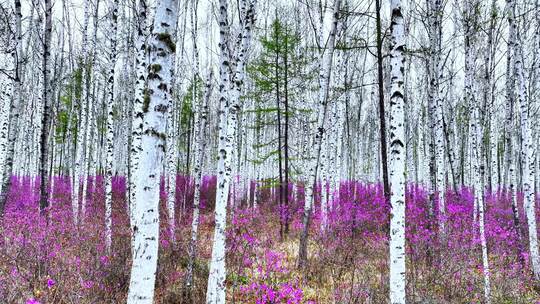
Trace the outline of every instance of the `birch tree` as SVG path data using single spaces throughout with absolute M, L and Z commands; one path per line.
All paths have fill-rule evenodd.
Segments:
M 80 104 L 79 113 L 77 121 L 78 123 L 76 143 L 76 153 L 73 166 L 72 187 L 72 204 L 74 223 L 78 224 L 79 218 L 79 209 L 81 204 L 80 193 L 81 183 L 84 183 L 84 175 L 83 167 L 85 163 L 85 136 L 87 131 L 86 127 L 88 123 L 87 118 L 87 100 L 85 96 L 85 91 L 83 90 L 79 99 Z M 84 82 L 87 77 L 86 73 L 87 61 L 86 54 L 87 50 L 88 36 L 89 10 L 89 0 L 83 0 L 84 10 L 82 36 L 82 57 L 81 61 L 82 77 L 82 87 L 87 86 Z
M 391 76 L 390 99 L 391 113 L 390 130 L 390 149 L 391 159 L 390 184 L 391 190 L 390 201 L 391 205 L 390 224 L 390 300 L 391 304 L 400 303 L 406 303 L 405 252 L 405 176 L 405 148 L 406 144 L 404 130 L 405 121 L 404 88 L 404 78 L 403 74 L 405 58 L 404 56 L 406 36 L 401 0 L 391 0 L 391 45 L 390 52 Z
M 327 113 L 328 93 L 331 73 L 331 69 L 340 5 L 342 0 L 334 0 L 332 11 L 332 17 L 325 48 L 321 56 L 319 75 L 319 83 L 318 100 L 316 113 L 317 117 L 316 123 L 316 127 L 313 144 L 313 148 L 310 152 L 310 160 L 308 165 L 309 173 L 305 186 L 305 198 L 303 214 L 303 231 L 299 243 L 298 267 L 303 268 L 307 262 L 307 253 L 308 235 L 314 201 L 314 187 L 317 180 L 317 175 L 321 161 L 321 157 L 323 142 L 325 136 L 325 124 Z
M 428 31 L 430 44 L 429 73 L 429 112 L 431 123 L 431 128 L 434 132 L 434 137 L 431 142 L 435 147 L 429 149 L 434 154 L 431 158 L 435 160 L 434 168 L 435 174 L 435 182 L 431 190 L 438 193 L 439 211 L 440 215 L 439 224 L 441 232 L 444 232 L 445 223 L 445 202 L 446 180 L 444 138 L 443 113 L 443 101 L 440 90 L 440 81 L 442 78 L 442 72 L 441 51 L 443 8 L 441 0 L 430 0 L 428 3 L 428 14 L 429 24 Z
M 21 4 L 20 0 L 14 0 L 15 34 L 15 45 L 11 51 L 12 61 L 14 65 L 12 80 L 13 94 L 9 106 L 7 141 L 6 153 L 4 160 L 4 164 L 0 182 L 0 218 L 3 214 L 6 203 L 8 191 L 11 184 L 11 176 L 13 173 L 13 161 L 15 150 L 15 145 L 17 137 L 17 126 L 19 119 L 19 107 L 21 99 L 21 90 L 22 86 L 21 81 L 22 63 L 21 59 L 22 53 L 22 32 L 21 21 L 22 19 Z
M 220 62 L 219 73 L 219 124 L 218 135 L 219 139 L 218 166 L 218 177 L 216 193 L 215 214 L 215 227 L 210 268 L 206 298 L 206 304 L 218 304 L 225 303 L 225 238 L 226 210 L 229 192 L 231 171 L 230 162 L 227 158 L 232 158 L 232 148 L 227 137 L 227 120 L 229 115 L 228 110 L 230 100 L 229 87 L 229 73 L 228 66 L 230 62 L 228 50 L 230 27 L 228 17 L 228 4 L 227 0 L 220 0 L 218 20 L 220 37 L 219 46 L 219 58 Z
M 503 185 L 506 191 L 510 196 L 513 215 L 514 228 L 518 236 L 518 241 L 519 247 L 521 247 L 522 237 L 519 212 L 516 197 L 516 172 L 514 159 L 514 143 L 513 134 L 515 137 L 515 115 L 514 111 L 515 103 L 515 51 L 516 37 L 515 8 L 515 1 L 511 0 L 507 0 L 507 8 L 508 34 L 507 47 L 506 70 L 506 84 L 505 88 L 506 92 L 505 113 L 505 139 L 504 160 Z
M 140 159 L 133 176 L 136 187 L 134 206 L 136 206 L 134 215 L 137 219 L 133 228 L 134 251 L 128 297 L 128 303 L 153 303 L 158 254 L 159 234 L 159 186 L 165 151 L 166 125 L 167 113 L 169 109 L 172 87 L 172 73 L 174 65 L 175 43 L 172 39 L 177 19 L 177 10 L 178 2 L 174 0 L 162 0 L 157 2 L 156 11 L 154 19 L 150 52 L 150 63 L 148 71 L 148 91 L 142 107 L 143 119 L 142 134 L 140 144 Z
M 529 235 L 529 251 L 533 273 L 536 281 L 540 283 L 540 260 L 538 244 L 538 240 L 535 205 L 534 180 L 534 151 L 532 135 L 529 119 L 529 107 L 528 100 L 526 96 L 526 88 L 523 64 L 523 55 L 519 32 L 518 30 L 515 48 L 515 71 L 518 78 L 518 102 L 520 109 L 520 121 L 522 138 L 521 147 L 521 157 L 522 179 L 524 198 L 524 207 L 527 219 Z
M 244 68 L 246 57 L 251 41 L 251 33 L 255 19 L 255 0 L 244 0 L 240 2 L 241 7 L 240 11 L 246 14 L 242 16 L 237 53 L 233 58 L 229 52 L 230 46 L 230 27 L 228 19 L 228 0 L 220 0 L 218 20 L 220 37 L 219 47 L 220 51 L 219 56 L 220 63 L 219 132 L 217 176 L 216 204 L 215 209 L 215 223 L 213 244 L 206 298 L 206 303 L 225 303 L 225 279 L 226 275 L 225 260 L 225 235 L 227 210 L 232 172 L 233 151 L 236 150 L 235 143 L 237 124 L 237 114 L 240 108 L 239 100 L 244 78 Z M 235 67 L 234 71 L 229 70 L 231 66 Z
M 485 220 L 484 187 L 485 181 L 483 172 L 482 153 L 481 148 L 483 131 L 480 124 L 478 105 L 473 104 L 471 123 L 471 142 L 474 158 L 473 162 L 474 182 L 473 187 L 475 195 L 475 205 L 478 210 L 478 214 L 479 230 L 482 255 L 482 260 L 484 280 L 484 295 L 487 303 L 491 303 L 490 271 L 488 258 L 487 243 L 485 231 Z
M 143 126 L 143 106 L 148 98 L 146 87 L 147 73 L 147 61 L 146 63 L 147 50 L 146 41 L 148 33 L 147 20 L 148 9 L 146 0 L 139 0 L 137 10 L 137 32 L 135 44 L 136 54 L 136 69 L 135 96 L 133 103 L 132 124 L 131 136 L 129 169 L 128 173 L 129 187 L 129 205 L 130 223 L 132 231 L 136 226 L 136 220 L 137 208 L 136 199 L 138 183 L 135 182 L 136 178 L 135 174 L 138 169 L 140 161 L 142 147 L 141 142 Z
M 107 83 L 108 89 L 106 132 L 106 159 L 105 182 L 105 214 L 106 236 L 106 248 L 109 253 L 111 249 L 112 237 L 112 182 L 114 153 L 114 124 L 115 96 L 115 76 L 116 54 L 116 41 L 118 12 L 118 0 L 113 0 L 110 9 L 110 29 L 112 33 L 110 37 L 109 64 L 109 73 Z
M 193 273 L 197 250 L 198 229 L 199 225 L 200 205 L 202 174 L 202 166 L 206 144 L 205 140 L 206 136 L 209 103 L 212 91 L 212 73 L 210 73 L 207 79 L 206 83 L 204 99 L 199 109 L 200 113 L 198 121 L 195 121 L 196 131 L 195 137 L 196 141 L 194 153 L 194 159 L 195 161 L 193 169 L 194 177 L 194 184 L 193 213 L 191 229 L 191 237 L 188 250 L 189 257 L 185 285 L 185 296 L 189 302 L 192 300 L 191 292 L 193 281 Z

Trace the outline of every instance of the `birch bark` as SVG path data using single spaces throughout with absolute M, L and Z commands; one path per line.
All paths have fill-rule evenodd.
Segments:
M 2 174 L 0 181 L 0 218 L 3 214 L 5 205 L 7 198 L 7 194 L 11 184 L 11 177 L 13 173 L 13 159 L 15 152 L 15 145 L 17 138 L 17 126 L 19 119 L 19 108 L 21 100 L 21 90 L 22 86 L 21 79 L 21 62 L 20 58 L 22 55 L 22 29 L 21 25 L 22 17 L 20 0 L 15 0 L 14 4 L 15 10 L 15 45 L 11 53 L 14 66 L 13 84 L 12 85 L 13 89 L 12 99 L 9 106 L 9 119 L 7 137 L 6 155 L 4 159 L 4 167 L 0 174 Z
M 307 261 L 307 253 L 308 233 L 311 220 L 312 209 L 314 204 L 314 189 L 317 179 L 317 174 L 321 160 L 323 141 L 325 136 L 325 123 L 327 114 L 328 92 L 328 88 L 330 80 L 332 60 L 333 56 L 335 39 L 341 0 L 334 0 L 332 15 L 328 39 L 320 64 L 318 101 L 316 115 L 317 113 L 315 136 L 313 142 L 313 150 L 310 151 L 311 157 L 308 166 L 309 172 L 309 176 L 305 185 L 305 200 L 303 214 L 303 231 L 300 239 L 299 246 L 298 267 L 303 268 Z
M 146 40 L 148 35 L 147 18 L 148 13 L 146 0 L 139 0 L 137 11 L 137 33 L 135 45 L 136 51 L 136 70 L 135 97 L 133 104 L 131 140 L 129 173 L 129 208 L 131 229 L 134 230 L 137 220 L 134 215 L 137 214 L 136 196 L 138 184 L 135 181 L 135 173 L 138 169 L 142 150 L 141 142 L 143 126 L 143 105 L 149 98 L 146 85 L 147 75 L 147 57 L 148 51 L 146 45 Z
M 532 135 L 529 119 L 529 106 L 526 95 L 526 88 L 523 63 L 523 53 L 520 38 L 520 34 L 518 30 L 515 48 L 515 66 L 518 79 L 518 97 L 520 109 L 522 142 L 521 145 L 521 156 L 522 178 L 524 197 L 524 207 L 528 224 L 529 236 L 529 250 L 533 273 L 537 282 L 540 282 L 540 260 L 538 244 L 537 224 L 535 208 L 534 177 L 534 151 Z
M 404 100 L 404 78 L 403 74 L 405 58 L 404 56 L 406 35 L 404 25 L 404 21 L 401 4 L 401 0 L 391 0 L 391 46 L 390 53 L 391 75 L 390 100 L 391 113 L 390 128 L 390 147 L 391 161 L 390 182 L 391 190 L 390 201 L 391 205 L 390 226 L 390 300 L 391 304 L 406 303 L 405 251 L 405 185 L 406 181 L 405 176 L 405 138 L 404 127 L 405 123 Z
M 118 0 L 112 0 L 110 11 L 110 28 L 111 34 L 109 44 L 110 42 L 109 59 L 109 73 L 107 83 L 108 88 L 107 89 L 108 98 L 107 102 L 106 141 L 106 154 L 105 187 L 105 215 L 106 237 L 106 249 L 109 254 L 111 250 L 112 238 L 112 180 L 113 172 L 114 150 L 114 121 L 115 99 L 115 68 L 117 59 L 116 55 L 118 12 Z
M 220 0 L 218 21 L 220 30 L 220 93 L 218 163 L 218 177 L 216 195 L 214 239 L 212 249 L 212 253 L 206 299 L 206 303 L 225 303 L 225 279 L 226 275 L 225 260 L 225 236 L 227 203 L 229 198 L 229 194 L 232 171 L 233 152 L 235 148 L 237 123 L 237 114 L 240 109 L 239 98 L 243 86 L 245 58 L 251 42 L 251 34 L 255 19 L 255 6 L 256 0 L 250 0 L 246 7 L 247 0 L 242 1 L 241 5 L 246 6 L 245 14 L 242 19 L 239 48 L 236 58 L 231 59 L 228 48 L 230 41 L 230 28 L 228 20 L 228 5 L 227 0 Z M 233 73 L 229 70 L 231 65 L 235 67 Z
M 137 185 L 134 199 L 136 223 L 133 229 L 134 251 L 128 297 L 127 303 L 153 303 L 157 267 L 159 236 L 159 210 L 160 182 L 165 152 L 166 122 L 172 90 L 172 75 L 175 50 L 176 46 L 172 39 L 177 20 L 177 0 L 160 0 L 157 4 L 152 34 L 152 41 L 150 51 L 150 65 L 148 71 L 148 97 L 144 101 L 142 107 L 142 135 L 140 145 L 141 149 L 139 162 L 133 176 Z

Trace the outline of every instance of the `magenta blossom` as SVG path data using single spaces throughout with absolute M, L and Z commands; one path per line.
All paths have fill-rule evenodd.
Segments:
M 55 280 L 54 280 L 50 278 L 47 280 L 47 286 L 48 288 L 52 288 L 56 283 Z

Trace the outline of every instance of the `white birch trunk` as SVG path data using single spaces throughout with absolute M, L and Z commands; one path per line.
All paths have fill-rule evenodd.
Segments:
M 189 252 L 188 268 L 186 276 L 186 283 L 185 285 L 189 299 L 191 299 L 191 291 L 193 280 L 193 271 L 197 245 L 200 207 L 200 200 L 202 176 L 202 162 L 204 158 L 204 151 L 206 146 L 205 141 L 207 125 L 208 107 L 212 90 L 212 73 L 210 73 L 206 82 L 205 94 L 203 102 L 199 109 L 201 111 L 199 116 L 200 120 L 195 122 L 196 132 L 195 141 L 196 139 L 193 171 L 194 185 L 194 205 L 192 222 L 191 235 L 189 246 Z
M 110 11 L 110 28 L 111 34 L 110 38 L 109 63 L 109 72 L 107 84 L 108 88 L 107 87 L 108 98 L 107 102 L 106 141 L 106 154 L 105 177 L 105 220 L 106 248 L 108 253 L 111 253 L 112 235 L 112 180 L 113 172 L 114 150 L 114 120 L 115 98 L 115 74 L 116 56 L 118 7 L 118 0 L 112 0 Z
M 523 63 L 523 52 L 521 47 L 520 34 L 518 31 L 515 48 L 515 60 L 516 72 L 518 79 L 518 97 L 521 115 L 521 130 L 522 138 L 521 153 L 522 175 L 522 180 L 524 196 L 524 207 L 527 219 L 529 234 L 529 250 L 533 273 L 536 281 L 540 281 L 540 260 L 538 244 L 537 225 L 535 207 L 534 178 L 534 151 L 532 135 L 529 119 L 529 106 L 526 95 L 526 88 Z
M 175 227 L 175 205 L 176 183 L 176 161 L 177 157 L 176 151 L 177 147 L 176 142 L 177 134 L 176 130 L 175 107 L 171 98 L 169 106 L 169 109 L 167 117 L 167 134 L 166 157 L 166 162 L 165 183 L 167 191 L 167 206 L 169 229 L 170 238 L 172 243 L 176 244 Z
M 9 131 L 10 117 L 10 110 L 12 101 L 13 89 L 13 82 L 9 78 L 4 75 L 0 75 L 0 84 L 1 88 L 0 103 L 0 166 L 0 174 L 4 174 L 5 170 L 5 163 L 7 156 L 8 135 Z M 0 184 L 0 193 L 3 190 Z M 0 63 L 4 64 L 1 59 L 0 58 Z M 3 181 L 2 175 L 0 177 Z
M 440 44 L 442 39 L 442 32 L 441 28 L 442 24 L 443 10 L 441 0 L 431 0 L 431 6 L 432 13 L 430 14 L 431 24 L 430 32 L 431 54 L 431 90 L 433 106 L 434 138 L 435 151 L 436 184 L 433 190 L 438 192 L 439 204 L 439 213 L 441 217 L 438 222 L 441 236 L 445 229 L 445 208 L 446 174 L 445 153 L 444 136 L 443 113 L 443 101 L 439 82 L 442 78 L 442 69 Z
M 137 220 L 134 214 L 138 214 L 136 209 L 137 207 L 135 203 L 138 184 L 135 181 L 135 172 L 137 172 L 140 161 L 140 157 L 142 149 L 141 142 L 143 123 L 143 104 L 149 97 L 146 90 L 147 68 L 147 53 L 146 40 L 148 35 L 147 20 L 147 16 L 148 12 L 146 0 L 139 0 L 137 11 L 137 33 L 135 45 L 136 51 L 136 70 L 135 97 L 133 104 L 131 139 L 129 174 L 129 209 L 131 230 L 135 228 Z M 135 245 L 132 242 L 132 247 Z
M 166 127 L 167 114 L 169 107 L 172 89 L 172 77 L 175 49 L 175 44 L 172 39 L 177 20 L 177 8 L 178 2 L 174 0 L 160 0 L 157 4 L 152 36 L 152 46 L 150 52 L 150 64 L 148 74 L 148 92 L 149 98 L 144 101 L 142 109 L 143 115 L 140 161 L 133 176 L 137 185 L 134 202 L 137 220 L 133 229 L 134 251 L 128 297 L 127 303 L 134 304 L 153 303 L 158 255 L 159 233 L 159 203 L 160 179 L 162 171 L 165 151 Z
M 17 138 L 17 128 L 19 120 L 19 112 L 21 101 L 21 63 L 20 57 L 22 56 L 22 29 L 21 25 L 22 17 L 20 0 L 15 0 L 15 46 L 12 51 L 12 62 L 14 66 L 13 81 L 12 87 L 13 87 L 12 99 L 9 108 L 9 122 L 7 136 L 7 140 L 6 155 L 3 162 L 5 163 L 4 167 L 0 174 L 3 174 L 0 178 L 0 217 L 3 214 L 12 175 L 14 171 L 13 168 L 14 162 L 15 146 Z
M 82 171 L 82 166 L 84 166 L 84 149 L 85 151 L 84 141 L 87 123 L 87 101 L 83 91 L 80 101 L 80 113 L 78 117 L 78 123 L 76 145 L 76 153 L 74 167 L 74 171 L 72 183 L 72 207 L 74 223 L 78 225 L 79 219 L 80 193 L 80 183 L 83 182 Z M 84 0 L 83 32 L 82 33 L 83 38 L 82 45 L 82 53 L 86 57 L 87 49 L 88 34 L 87 36 L 89 17 L 89 0 Z M 81 67 L 83 75 L 83 79 L 86 79 L 86 71 L 87 59 L 83 57 L 82 62 L 83 66 Z M 84 80 L 82 86 L 85 86 Z
M 475 197 L 475 207 L 478 211 L 478 218 L 480 239 L 482 254 L 482 259 L 484 279 L 484 296 L 487 303 L 491 303 L 490 271 L 487 249 L 487 242 L 485 233 L 484 204 L 484 181 L 482 172 L 483 170 L 483 158 L 481 150 L 482 148 L 482 129 L 479 118 L 479 105 L 470 105 L 473 107 L 471 120 L 471 142 L 473 158 L 473 169 L 474 181 L 473 186 Z
M 393 304 L 401 304 L 406 302 L 405 254 L 405 186 L 406 182 L 405 175 L 405 136 L 404 127 L 405 123 L 404 100 L 404 78 L 403 73 L 405 57 L 403 53 L 405 48 L 405 34 L 404 21 L 400 0 L 391 0 L 391 48 L 390 52 L 391 76 L 390 101 L 391 111 L 390 130 L 390 150 L 391 158 L 390 175 L 391 193 L 390 200 L 391 204 L 390 227 L 390 255 L 389 259 L 390 263 L 390 302 Z
M 232 172 L 233 153 L 237 126 L 237 114 L 240 108 L 239 99 L 243 83 L 245 58 L 250 45 L 252 28 L 254 24 L 255 0 L 251 0 L 243 18 L 240 48 L 234 62 L 235 69 L 234 75 L 230 75 L 228 71 L 231 61 L 228 51 L 229 38 L 228 7 L 227 0 L 219 0 L 219 15 L 218 19 L 220 30 L 220 101 L 220 110 L 218 160 L 218 177 L 216 195 L 214 239 L 212 249 L 212 253 L 206 299 L 206 303 L 218 304 L 225 303 L 225 279 L 226 275 L 225 262 L 225 241 L 226 215 Z
M 227 135 L 227 122 L 229 114 L 228 112 L 230 97 L 228 89 L 229 85 L 229 54 L 228 50 L 230 26 L 228 20 L 228 0 L 220 0 L 218 20 L 220 32 L 220 37 L 219 46 L 220 52 L 219 56 L 220 64 L 219 75 L 220 73 L 219 88 L 219 131 L 218 135 L 219 139 L 218 148 L 217 185 L 215 207 L 215 228 L 209 276 L 206 297 L 206 304 L 225 304 L 225 238 L 226 210 L 229 192 L 231 175 L 230 161 L 232 149 L 231 144 L 228 140 Z
M 88 188 L 89 181 L 91 157 L 91 153 L 94 148 L 91 141 L 94 130 L 95 109 L 96 105 L 90 97 L 91 96 L 87 95 L 88 104 L 87 123 L 85 127 L 86 131 L 84 141 L 84 160 L 82 164 L 81 176 L 82 180 L 82 190 L 80 204 L 80 222 L 84 223 L 86 212 Z M 90 81 L 89 79 L 86 81 Z
M 313 143 L 313 150 L 310 151 L 311 157 L 308 164 L 309 176 L 305 185 L 305 199 L 303 217 L 303 232 L 299 244 L 299 248 L 298 265 L 302 269 L 307 261 L 307 241 L 312 209 L 314 204 L 314 189 L 317 179 L 317 174 L 319 169 L 319 165 L 323 165 L 322 156 L 324 152 L 322 148 L 325 135 L 325 124 L 327 112 L 328 90 L 331 73 L 331 69 L 339 11 L 341 0 L 334 0 L 332 16 L 326 48 L 322 55 L 322 59 L 320 63 L 319 80 L 319 92 L 318 96 L 319 100 L 316 113 L 317 117 L 315 135 Z

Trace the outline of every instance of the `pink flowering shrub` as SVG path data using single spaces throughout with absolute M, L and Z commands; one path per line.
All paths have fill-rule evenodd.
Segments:
M 231 196 L 238 201 L 229 204 L 227 236 L 227 297 L 233 303 L 386 303 L 388 291 L 388 228 L 390 207 L 383 197 L 381 185 L 366 184 L 355 181 L 344 181 L 334 192 L 321 184 L 317 184 L 309 238 L 309 264 L 302 272 L 296 268 L 299 236 L 303 228 L 302 219 L 305 196 L 303 185 L 290 183 L 288 205 L 279 205 L 279 190 L 258 182 L 257 208 L 252 208 L 256 183 L 249 183 L 250 191 L 241 189 L 242 182 L 239 178 Z M 104 185 L 102 177 L 89 177 L 85 205 L 79 207 L 79 223 L 74 222 L 70 177 L 57 176 L 49 186 L 50 206 L 41 214 L 38 205 L 39 182 L 30 177 L 14 177 L 0 228 L 0 303 L 124 303 L 129 282 L 131 252 L 130 241 L 131 237 L 125 178 L 113 178 L 112 249 L 109 253 L 105 247 Z M 435 196 L 431 205 L 429 195 L 424 188 L 410 184 L 406 192 L 407 290 L 410 302 L 451 303 L 478 303 L 483 301 L 483 275 L 478 224 L 473 219 L 474 194 L 467 188 L 445 192 L 446 212 L 438 210 L 439 195 Z M 528 234 L 523 207 L 523 194 L 517 193 L 520 223 L 516 229 L 513 217 L 510 195 L 501 190 L 485 193 L 485 225 L 491 274 L 494 303 L 533 303 L 539 299 L 530 270 L 528 250 Z M 160 247 L 156 291 L 156 303 L 182 303 L 192 216 L 194 185 L 192 177 L 181 175 L 176 177 L 175 238 L 170 234 L 165 202 L 167 194 L 165 183 L 161 185 Z M 196 304 L 204 302 L 213 234 L 216 177 L 205 176 L 201 184 L 201 212 L 193 294 Z M 328 191 L 328 225 L 323 227 L 321 221 L 321 189 Z M 289 227 L 288 235 L 284 228 L 287 222 Z

